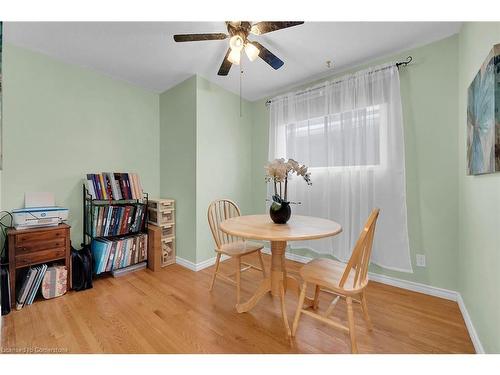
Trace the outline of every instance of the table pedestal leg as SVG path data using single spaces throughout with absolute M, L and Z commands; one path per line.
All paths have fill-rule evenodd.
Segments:
M 268 278 L 261 280 L 261 281 L 257 290 L 251 298 L 247 301 L 236 305 L 236 310 L 237 308 L 238 313 L 243 313 L 248 311 L 252 309 L 265 294 L 271 291 L 271 280 L 272 279 Z
M 271 293 L 273 297 L 280 297 L 280 286 L 283 282 L 284 289 L 286 290 L 287 285 L 285 279 L 286 272 L 284 266 L 284 259 L 287 242 L 285 241 L 272 241 L 271 244 Z
M 291 334 L 286 313 L 285 298 L 285 292 L 289 289 L 299 295 L 301 288 L 299 282 L 291 276 L 288 276 L 286 272 L 285 259 L 286 241 L 271 241 L 271 277 L 262 280 L 253 296 L 245 303 L 236 304 L 236 308 L 239 313 L 247 312 L 252 309 L 267 292 L 271 292 L 271 296 L 280 298 L 283 322 L 288 335 L 289 337 Z M 313 300 L 307 297 L 304 304 L 312 305 Z

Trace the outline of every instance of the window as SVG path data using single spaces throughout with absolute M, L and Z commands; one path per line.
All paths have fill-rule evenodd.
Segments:
M 368 107 L 314 118 L 286 125 L 286 154 L 298 160 L 308 160 L 311 168 L 322 167 L 343 167 L 376 166 L 381 164 L 381 131 L 380 127 L 382 115 L 381 104 Z

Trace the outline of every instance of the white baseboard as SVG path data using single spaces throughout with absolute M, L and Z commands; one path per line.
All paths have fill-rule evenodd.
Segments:
M 485 354 L 485 352 L 479 337 L 475 329 L 469 314 L 463 299 L 460 293 L 457 293 L 457 302 L 461 312 L 467 328 L 472 342 L 474 346 L 475 350 L 477 354 Z
M 197 264 L 190 261 L 185 259 L 178 256 L 176 256 L 176 263 L 183 267 L 184 267 L 192 271 L 197 271 Z
M 195 263 L 178 256 L 176 256 L 176 263 L 192 271 L 197 272 L 204 269 L 209 267 L 215 264 L 216 258 L 217 257 L 214 257 L 198 263 Z M 225 255 L 222 255 L 221 257 L 221 261 L 224 261 L 231 258 Z
M 374 281 L 412 291 L 441 298 L 454 301 L 456 302 L 458 297 L 459 293 L 455 291 L 437 287 L 432 286 L 425 284 L 410 281 L 392 277 L 380 274 L 369 272 L 369 279 Z
M 475 349 L 476 353 L 481 354 L 485 354 L 484 350 L 461 295 L 459 292 L 401 279 L 370 272 L 369 279 L 374 281 L 412 291 L 441 298 L 457 302 L 464 320 L 470 337 Z M 216 256 L 205 261 L 196 264 L 179 257 L 176 258 L 178 264 L 187 268 L 193 271 L 198 271 L 211 266 L 215 264 Z M 286 252 L 285 257 L 290 260 L 306 264 L 314 258 L 298 255 L 290 252 Z M 266 254 L 271 254 L 270 249 L 266 247 L 261 251 Z M 230 257 L 223 256 L 222 261 Z

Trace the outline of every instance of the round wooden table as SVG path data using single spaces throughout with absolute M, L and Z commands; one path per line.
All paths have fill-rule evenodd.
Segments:
M 256 292 L 247 302 L 241 303 L 236 306 L 238 312 L 242 313 L 248 311 L 254 307 L 263 295 L 269 292 L 275 297 L 280 297 L 282 313 L 285 327 L 290 336 L 290 331 L 285 308 L 284 295 L 289 288 L 300 294 L 300 286 L 297 280 L 286 273 L 285 260 L 285 249 L 288 241 L 306 240 L 317 239 L 336 235 L 342 231 L 342 227 L 334 221 L 320 218 L 297 215 L 293 215 L 287 224 L 275 224 L 268 215 L 250 215 L 230 218 L 220 223 L 220 229 L 225 233 L 247 239 L 271 241 L 271 276 L 262 280 Z M 307 303 L 313 303 L 309 299 Z

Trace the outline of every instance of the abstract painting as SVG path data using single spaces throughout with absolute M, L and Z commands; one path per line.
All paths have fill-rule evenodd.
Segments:
M 496 44 L 492 49 L 468 89 L 467 120 L 467 174 L 472 175 L 491 173 L 500 171 L 500 59 L 500 44 Z

